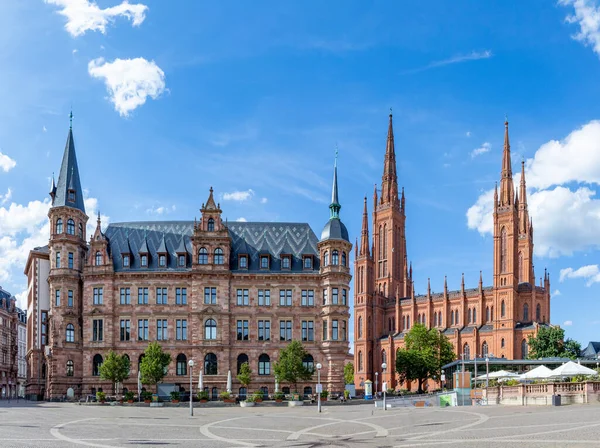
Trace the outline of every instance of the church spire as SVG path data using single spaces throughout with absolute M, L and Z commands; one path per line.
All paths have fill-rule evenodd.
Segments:
M 521 168 L 520 193 L 519 212 L 519 233 L 524 234 L 529 233 L 529 220 L 527 200 L 526 190 L 525 167 L 525 161 L 522 159 Z
M 81 186 L 73 136 L 72 125 L 72 113 L 70 116 L 71 121 L 60 170 L 57 184 L 54 190 L 53 207 L 64 206 L 75 208 L 85 213 L 83 193 Z
M 332 197 L 330 207 L 329 205 L 330 211 L 330 219 L 334 219 L 339 218 L 339 214 L 341 207 L 339 203 L 338 196 L 338 192 L 337 169 L 337 157 L 338 151 L 336 147 L 334 167 L 333 181 L 332 190 Z
M 394 204 L 398 202 L 398 189 L 394 140 L 392 114 L 390 109 L 386 149 L 384 161 L 384 169 L 382 178 L 381 195 L 381 204 L 391 203 Z
M 501 176 L 499 205 L 502 207 L 512 205 L 514 205 L 513 200 L 515 196 L 514 191 L 512 174 L 510 149 L 508 125 L 507 119 L 505 122 L 505 128 L 504 143 L 503 156 Z
M 364 208 L 363 212 L 362 225 L 360 246 L 360 250 L 359 255 L 364 256 L 370 257 L 369 244 L 368 216 L 367 203 L 367 198 L 365 195 L 364 202 Z

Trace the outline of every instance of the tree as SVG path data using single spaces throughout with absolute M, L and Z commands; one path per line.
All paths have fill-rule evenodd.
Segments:
M 352 362 L 350 362 L 344 365 L 344 376 L 345 384 L 353 384 L 354 382 L 354 366 Z
M 237 380 L 247 389 L 251 382 L 252 376 L 252 371 L 248 363 L 249 362 L 244 362 L 240 367 L 240 371 L 237 376 Z
M 130 365 L 130 361 L 126 355 L 119 355 L 110 350 L 106 358 L 100 366 L 99 369 L 100 378 L 104 380 L 108 380 L 112 382 L 113 386 L 113 393 L 115 393 L 117 383 L 121 383 L 129 377 Z
M 539 327 L 537 335 L 530 335 L 528 339 L 528 358 L 533 359 L 553 357 L 565 357 L 574 359 L 580 356 L 581 347 L 579 343 L 571 339 L 564 339 L 564 329 L 557 326 L 551 326 L 549 327 Z
M 441 367 L 455 359 L 453 348 L 447 337 L 433 328 L 428 330 L 423 324 L 415 324 L 404 338 L 405 347 L 398 350 L 396 360 L 396 371 L 398 372 L 401 382 L 418 381 L 418 392 L 423 393 L 423 385 L 428 379 L 439 380 L 441 373 Z
M 294 385 L 294 392 L 297 392 L 297 384 L 299 380 L 305 381 L 311 379 L 313 374 L 313 370 L 306 367 L 303 362 L 304 358 L 308 355 L 303 346 L 299 341 L 293 341 L 284 348 L 280 350 L 278 361 L 274 365 L 274 371 L 277 378 L 282 382 L 292 384 Z
M 167 372 L 167 368 L 171 361 L 171 355 L 164 352 L 158 342 L 151 342 L 148 346 L 145 351 L 140 367 L 142 384 L 156 385 L 162 381 Z

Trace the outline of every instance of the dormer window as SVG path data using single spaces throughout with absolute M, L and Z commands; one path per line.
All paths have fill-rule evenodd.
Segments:
M 71 202 L 75 202 L 76 195 L 74 190 L 68 190 L 68 201 Z
M 210 218 L 208 221 L 207 226 L 207 230 L 211 232 L 213 232 L 214 231 L 215 223 L 213 218 Z
M 312 257 L 310 256 L 305 256 L 303 260 L 304 269 L 312 269 Z
M 186 265 L 186 258 L 184 254 L 178 256 L 178 266 L 183 267 Z
M 282 269 L 286 269 L 287 270 L 291 269 L 291 257 L 288 255 L 284 255 L 286 256 L 282 256 Z
M 147 267 L 148 265 L 148 256 L 146 255 L 142 255 L 141 258 L 141 266 L 143 267 Z
M 159 258 L 159 267 L 166 267 L 166 256 L 164 255 L 160 255 Z
M 239 258 L 239 268 L 242 269 L 247 269 L 248 267 L 248 260 L 247 255 L 241 255 Z
M 123 255 L 123 266 L 125 267 L 129 267 L 130 265 L 130 256 L 128 255 Z
M 260 268 L 263 269 L 269 269 L 269 257 L 268 255 L 264 255 L 260 257 Z
M 103 264 L 102 261 L 102 255 L 100 251 L 97 251 L 95 255 L 95 264 L 96 266 L 100 266 Z

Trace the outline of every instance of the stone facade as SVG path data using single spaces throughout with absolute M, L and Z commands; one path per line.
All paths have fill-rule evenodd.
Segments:
M 0 398 L 13 398 L 17 396 L 18 392 L 18 322 L 19 324 L 18 314 L 20 310 L 16 306 L 16 299 L 8 292 L 0 288 Z
M 239 365 L 246 360 L 254 373 L 249 393 L 260 388 L 273 394 L 275 383 L 273 370 L 279 351 L 293 339 L 301 341 L 310 354 L 307 363 L 322 363 L 321 379 L 325 390 L 340 391 L 344 388 L 343 369 L 348 353 L 350 255 L 351 247 L 346 230 L 339 218 L 339 204 L 337 200 L 337 166 L 335 170 L 330 218 L 319 240 L 307 223 L 228 223 L 223 220 L 220 205 L 215 203 L 212 189 L 198 221 L 114 223 L 103 230 L 99 216 L 95 231 L 88 242 L 85 232 L 88 217 L 78 195 L 82 195 L 72 133 L 70 129 L 57 186 L 50 191 L 53 203 L 49 213 L 51 232 L 48 248 L 38 248 L 30 253 L 26 271 L 29 283 L 28 310 L 28 333 L 32 338 L 28 348 L 28 393 L 50 399 L 66 396 L 81 397 L 101 389 L 112 393 L 112 385 L 100 379 L 97 369 L 110 350 L 127 355 L 131 363 L 131 376 L 122 386 L 137 391 L 137 374 L 142 356 L 150 341 L 158 341 L 173 359 L 163 382 L 189 390 L 188 360 L 194 360 L 194 391 L 202 369 L 204 387 L 213 395 L 226 389 L 227 375 L 230 370 L 233 378 L 233 393 L 243 393 L 236 378 Z M 316 374 L 312 380 L 298 384 L 299 392 L 315 392 Z M 48 337 L 45 342 L 39 336 L 45 310 L 48 314 Z
M 405 223 L 406 214 L 404 189 L 398 194 L 398 188 L 392 118 L 390 114 L 381 191 L 374 191 L 372 220 L 373 238 L 369 238 L 369 216 L 365 197 L 360 244 L 355 245 L 354 301 L 355 309 L 355 336 L 354 340 L 355 386 L 361 390 L 365 380 L 375 381 L 375 373 L 392 388 L 399 386 L 395 370 L 395 352 L 403 345 L 404 335 L 417 322 L 444 333 L 453 344 L 458 358 L 466 358 L 492 356 L 514 359 L 527 357 L 527 337 L 537 332 L 538 326 L 550 323 L 550 280 L 547 272 L 536 286 L 533 263 L 533 226 L 528 214 L 524 166 L 522 167 L 519 191 L 515 191 L 513 181 L 508 126 L 506 121 L 500 188 L 496 188 L 494 200 L 494 215 L 493 285 L 484 287 L 481 274 L 477 288 L 466 289 L 463 276 L 460 291 L 448 291 L 445 280 L 444 293 L 432 294 L 429 286 L 426 294 L 415 296 L 412 266 L 407 260 Z M 383 361 L 389 366 L 385 372 L 380 372 Z
M 25 397 L 25 386 L 27 379 L 27 364 L 26 360 L 27 346 L 27 330 L 26 325 L 27 317 L 26 312 L 18 308 L 17 309 L 17 340 L 18 344 L 17 361 L 17 382 L 18 384 L 17 393 L 19 397 Z

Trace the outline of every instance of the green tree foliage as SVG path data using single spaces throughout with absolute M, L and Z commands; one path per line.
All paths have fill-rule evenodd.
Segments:
M 240 371 L 237 376 L 237 379 L 242 385 L 243 386 L 247 388 L 250 384 L 252 379 L 252 371 L 248 363 L 249 362 L 244 362 L 240 367 Z
M 530 335 L 528 339 L 528 345 L 529 349 L 528 354 L 528 359 L 535 359 L 551 357 L 565 357 L 575 359 L 580 355 L 581 347 L 579 343 L 571 339 L 564 339 L 564 329 L 557 326 L 539 327 L 537 335 Z
M 354 384 L 354 367 L 353 363 L 350 362 L 344 365 L 344 376 L 345 384 Z
M 119 355 L 111 350 L 99 368 L 99 372 L 101 379 L 111 381 L 113 385 L 113 394 L 116 388 L 116 383 L 121 383 L 129 377 L 130 365 L 129 359 L 124 355 Z
M 307 368 L 303 363 L 303 359 L 308 355 L 300 341 L 292 341 L 284 348 L 280 350 L 278 361 L 274 365 L 274 371 L 277 378 L 282 382 L 294 385 L 294 390 L 297 394 L 297 384 L 299 380 L 305 381 L 311 379 L 313 374 L 313 370 Z
M 402 382 L 418 381 L 418 392 L 422 393 L 424 384 L 428 379 L 439 380 L 441 373 L 441 367 L 455 359 L 453 348 L 447 337 L 433 328 L 428 330 L 424 325 L 416 324 L 411 329 L 405 337 L 405 347 L 397 351 L 396 365 L 396 369 Z
M 171 355 L 164 352 L 158 342 L 153 342 L 148 345 L 145 351 L 140 367 L 142 384 L 156 385 L 162 381 L 167 372 L 167 368 L 171 361 Z

